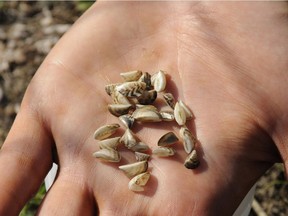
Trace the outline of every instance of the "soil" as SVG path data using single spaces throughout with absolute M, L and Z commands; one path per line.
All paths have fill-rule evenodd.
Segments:
M 0 2 L 0 146 L 4 141 L 17 113 L 26 88 L 37 69 L 50 50 L 59 39 L 70 27 L 91 3 L 79 2 L 44 2 Z M 285 180 L 283 164 L 275 164 L 257 183 L 257 187 L 255 197 L 255 202 L 259 204 L 261 210 L 269 216 L 281 216 L 288 215 L 288 182 Z M 258 208 L 252 208 L 250 215 L 261 215 Z M 32 212 L 38 207 L 34 205 Z

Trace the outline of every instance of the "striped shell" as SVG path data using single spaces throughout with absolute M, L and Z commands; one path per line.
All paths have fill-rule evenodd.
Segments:
M 142 94 L 146 87 L 146 84 L 143 82 L 134 81 L 132 82 L 127 82 L 119 85 L 115 87 L 115 91 L 117 91 L 123 95 L 129 97 L 138 97 Z

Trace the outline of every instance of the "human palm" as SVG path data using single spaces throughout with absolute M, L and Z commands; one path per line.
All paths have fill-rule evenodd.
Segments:
M 0 154 L 0 171 L 6 170 L 5 179 L 0 179 L 1 197 L 0 215 L 16 215 L 26 201 L 37 189 L 54 161 L 60 165 L 57 179 L 45 198 L 39 210 L 39 215 L 92 215 L 98 212 L 102 215 L 216 215 L 231 215 L 250 188 L 261 174 L 280 158 L 271 134 L 279 112 L 274 106 L 283 97 L 269 80 L 275 78 L 281 83 L 278 76 L 285 67 L 285 61 L 278 57 L 287 53 L 288 47 L 283 45 L 288 32 L 287 28 L 280 28 L 268 20 L 270 14 L 287 13 L 280 4 L 240 3 L 154 3 L 150 2 L 108 3 L 99 3 L 95 4 L 71 29 L 59 42 L 46 59 L 39 69 L 28 88 L 19 113 Z M 98 149 L 97 142 L 92 138 L 95 129 L 105 124 L 117 122 L 116 118 L 107 112 L 107 104 L 112 102 L 104 90 L 106 84 L 120 82 L 119 72 L 135 69 L 152 72 L 162 69 L 169 75 L 167 90 L 183 101 L 193 110 L 196 119 L 188 125 L 196 134 L 199 141 L 197 147 L 201 165 L 195 170 L 188 170 L 183 165 L 186 153 L 178 146 L 176 156 L 168 159 L 153 157 L 149 163 L 151 177 L 143 193 L 130 192 L 127 187 L 129 179 L 117 167 L 135 160 L 132 153 L 121 149 L 122 159 L 119 164 L 102 163 L 91 156 Z M 156 145 L 158 138 L 169 130 L 173 130 L 173 125 L 159 123 L 137 128 L 137 136 L 152 148 Z M 285 36 L 276 38 L 275 34 L 258 38 L 269 30 Z M 265 23 L 261 19 L 268 17 Z

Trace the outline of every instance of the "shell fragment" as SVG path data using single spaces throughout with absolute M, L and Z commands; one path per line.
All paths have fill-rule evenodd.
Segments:
M 175 119 L 174 114 L 173 112 L 161 111 L 160 114 L 163 121 L 173 121 Z

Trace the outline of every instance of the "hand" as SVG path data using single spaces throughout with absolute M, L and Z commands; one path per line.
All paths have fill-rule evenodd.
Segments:
M 288 53 L 287 33 L 287 6 L 283 3 L 251 3 L 238 2 L 228 3 L 188 2 L 184 3 L 162 2 L 134 2 L 118 3 L 99 2 L 81 17 L 50 53 L 37 72 L 28 88 L 22 103 L 20 111 L 0 153 L 0 172 L 3 176 L 0 180 L 0 215 L 17 215 L 27 200 L 34 194 L 55 160 L 60 168 L 56 181 L 45 198 L 39 210 L 39 215 L 94 215 L 99 211 L 101 215 L 216 215 L 231 215 L 255 181 L 276 161 L 281 161 L 279 150 L 283 159 L 287 158 L 284 143 L 280 141 L 284 135 L 283 129 L 287 121 L 283 116 L 287 105 L 287 86 L 284 73 L 287 68 L 286 57 Z M 175 158 L 166 159 L 153 157 L 149 164 L 152 176 L 142 193 L 134 193 L 128 190 L 127 186 L 129 179 L 117 168 L 118 164 L 103 163 L 92 157 L 92 153 L 98 149 L 97 143 L 93 138 L 93 133 L 99 126 L 119 121 L 107 111 L 107 105 L 112 101 L 103 89 L 106 84 L 120 82 L 119 72 L 136 69 L 151 72 L 161 69 L 168 73 L 172 80 L 167 88 L 190 107 L 195 115 L 195 131 L 200 142 L 197 147 L 201 164 L 195 171 L 188 170 L 183 165 L 185 157 L 184 151 L 179 149 Z M 159 122 L 159 128 L 144 128 L 137 133 L 138 137 L 153 147 L 160 136 L 170 129 Z M 133 153 L 123 152 L 123 159 L 120 164 L 125 164 L 133 161 Z

